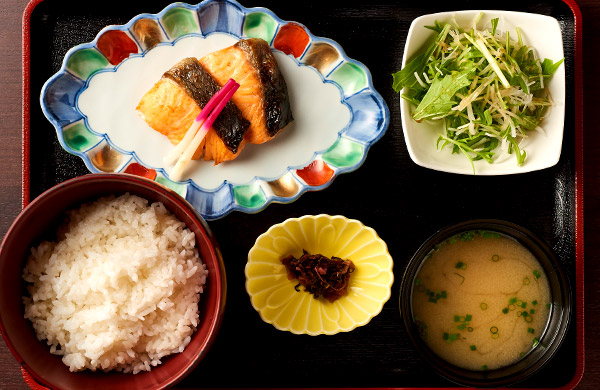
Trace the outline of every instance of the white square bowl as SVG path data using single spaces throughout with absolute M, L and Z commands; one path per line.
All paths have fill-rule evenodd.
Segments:
M 511 39 L 516 38 L 516 27 L 520 28 L 524 43 L 535 49 L 541 62 L 547 57 L 556 62 L 564 57 L 562 37 L 559 22 L 552 17 L 536 14 L 506 11 L 484 11 L 473 10 L 467 11 L 444 12 L 425 15 L 415 19 L 411 24 L 407 38 L 402 64 L 402 68 L 413 58 L 424 50 L 435 39 L 436 33 L 424 27 L 434 25 L 436 21 L 443 23 L 456 23 L 463 28 L 472 25 L 473 20 L 483 11 L 483 15 L 477 25 L 479 29 L 487 28 L 491 30 L 491 19 L 499 17 L 497 29 L 502 32 L 509 31 Z M 509 155 L 505 153 L 491 164 L 482 159 L 474 162 L 476 175 L 503 175 L 530 172 L 554 166 L 560 158 L 564 127 L 565 103 L 565 67 L 563 63 L 548 82 L 548 88 L 554 104 L 549 114 L 540 125 L 544 132 L 529 131 L 527 137 L 521 141 L 520 146 L 527 153 L 525 161 L 522 166 L 518 166 L 514 155 Z M 410 156 L 415 163 L 424 167 L 444 172 L 473 175 L 473 169 L 469 161 L 462 153 L 452 154 L 450 145 L 441 150 L 436 149 L 436 141 L 444 129 L 444 120 L 416 122 L 411 116 L 415 106 L 403 99 L 399 99 L 405 140 Z

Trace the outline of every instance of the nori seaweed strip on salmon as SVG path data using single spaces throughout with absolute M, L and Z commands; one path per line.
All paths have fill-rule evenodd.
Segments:
M 242 39 L 233 46 L 209 54 L 198 60 L 221 86 L 230 78 L 234 79 L 240 84 L 240 88 L 232 98 L 233 103 L 240 109 L 244 118 L 251 123 L 245 136 L 246 142 L 258 144 L 269 141 L 293 120 L 292 112 L 286 83 L 268 43 L 260 38 Z
M 154 129 L 167 136 L 173 144 L 179 143 L 192 123 L 213 95 L 218 92 L 221 87 L 195 58 L 190 57 L 182 60 L 165 73 L 161 79 L 144 95 L 137 108 L 143 119 Z M 228 102 L 194 155 L 194 159 L 214 160 L 216 164 L 236 158 L 244 147 L 244 137 L 249 125 L 248 121 L 243 118 L 241 112 L 232 102 Z

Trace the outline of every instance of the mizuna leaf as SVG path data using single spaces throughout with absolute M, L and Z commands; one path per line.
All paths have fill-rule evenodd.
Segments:
M 428 91 L 416 109 L 413 114 L 413 118 L 418 121 L 426 119 L 440 118 L 451 113 L 451 109 L 456 103 L 454 98 L 457 91 L 467 86 L 472 82 L 469 79 L 469 72 L 461 72 L 448 75 L 441 79 L 435 79 Z

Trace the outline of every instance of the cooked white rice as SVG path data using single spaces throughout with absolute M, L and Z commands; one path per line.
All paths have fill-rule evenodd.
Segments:
M 127 194 L 117 198 L 111 197 L 83 205 L 80 209 L 69 212 L 70 222 L 59 231 L 58 243 L 44 242 L 32 250 L 23 274 L 24 280 L 32 284 L 28 285 L 29 297 L 24 297 L 25 318 L 31 320 L 40 341 L 46 339 L 52 354 L 63 355 L 62 359 L 72 372 L 87 369 L 116 370 L 135 373 L 146 371 L 159 364 L 163 356 L 184 351 L 198 325 L 198 303 L 208 273 L 195 248 L 195 235 L 160 203 L 148 205 L 148 201 L 136 196 Z

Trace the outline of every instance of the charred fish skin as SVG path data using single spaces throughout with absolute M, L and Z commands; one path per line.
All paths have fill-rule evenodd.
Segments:
M 175 82 L 197 103 L 200 108 L 203 108 L 214 94 L 219 91 L 220 86 L 198 61 L 196 58 L 190 57 L 181 61 L 165 73 L 163 77 L 171 79 Z M 228 149 L 234 154 L 236 154 L 250 123 L 242 117 L 240 110 L 230 100 L 215 121 L 212 127 Z
M 249 61 L 258 72 L 263 88 L 263 97 L 265 109 L 265 116 L 267 132 L 270 137 L 274 136 L 292 121 L 293 117 L 288 94 L 287 85 L 284 78 L 279 69 L 278 64 L 267 42 L 258 38 L 251 38 L 241 40 L 235 44 L 239 49 L 245 52 Z

